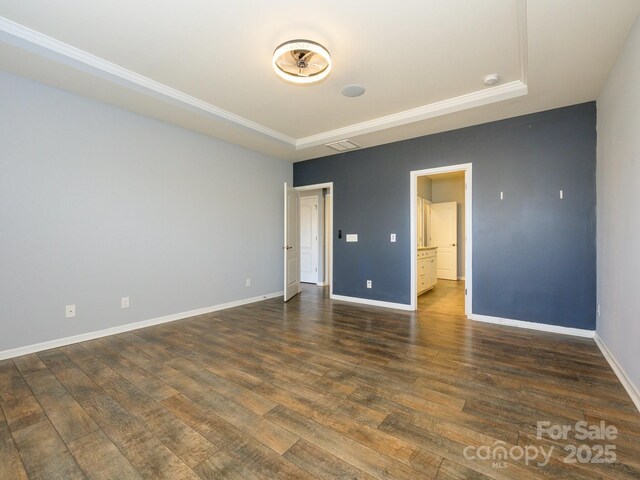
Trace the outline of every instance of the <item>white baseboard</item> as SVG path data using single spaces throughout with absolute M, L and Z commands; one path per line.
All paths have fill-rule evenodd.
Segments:
M 86 333 L 57 339 L 8 350 L 0 351 L 0 360 L 28 354 L 103 337 L 147 327 L 183 319 L 243 305 L 265 300 L 283 295 L 282 291 L 217 305 L 150 319 Z
M 542 331 L 562 334 L 590 338 L 594 338 L 595 331 L 591 330 L 581 329 L 537 323 L 525 321 L 502 318 L 476 314 L 472 314 L 469 318 L 476 321 L 495 324 L 515 327 Z
M 601 351 L 603 355 L 608 362 L 625 389 L 638 410 L 640 413 L 640 389 L 636 386 L 634 384 L 608 348 L 600 336 L 596 332 L 594 339 Z
M 354 297 L 339 295 L 331 294 L 330 297 L 332 300 L 336 300 L 354 303 L 380 307 L 401 310 L 407 310 L 411 311 L 412 309 L 411 305 L 376 300 L 366 299 L 358 297 Z

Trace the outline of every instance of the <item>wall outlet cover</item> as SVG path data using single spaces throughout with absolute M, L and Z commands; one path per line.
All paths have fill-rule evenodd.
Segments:
M 390 234 L 390 242 L 396 242 L 396 235 L 397 234 L 394 233 Z
M 250 287 L 251 285 L 251 279 L 246 279 L 245 281 L 245 285 L 246 287 Z
M 75 317 L 76 313 L 76 305 L 74 304 L 70 304 L 72 305 L 66 305 L 65 308 L 65 316 L 66 318 L 70 318 Z
M 128 296 L 121 298 L 121 308 L 124 309 L 129 308 L 130 304 L 130 300 Z
M 372 288 L 372 282 L 371 280 L 367 280 L 366 284 L 367 288 L 370 288 L 368 289 Z

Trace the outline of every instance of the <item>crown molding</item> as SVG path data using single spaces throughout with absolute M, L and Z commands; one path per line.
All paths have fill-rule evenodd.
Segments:
M 455 97 L 371 120 L 297 139 L 295 144 L 297 150 L 313 147 L 339 140 L 400 126 L 419 121 L 461 111 L 472 108 L 527 95 L 528 91 L 527 81 L 528 75 L 528 43 L 527 20 L 527 0 L 517 0 L 518 57 L 520 73 L 519 80 Z
M 95 74 L 101 77 L 129 88 L 140 91 L 200 113 L 212 118 L 225 121 L 245 128 L 292 146 L 296 145 L 295 139 L 277 131 L 189 95 L 185 93 L 127 69 L 94 55 L 0 16 L 0 39 L 6 42 L 87 72 Z
M 520 79 L 501 85 L 477 91 L 336 129 L 297 139 L 204 101 L 53 38 L 12 21 L 4 17 L 0 17 L 0 40 L 69 66 L 92 74 L 117 84 L 216 120 L 232 124 L 300 150 L 356 136 L 383 130 L 526 95 L 528 91 L 527 82 L 528 55 L 527 36 L 527 0 L 517 0 L 518 46 L 520 69 Z
M 526 95 L 528 90 L 527 85 L 520 80 L 440 101 L 371 120 L 324 132 L 319 134 L 297 139 L 296 144 L 296 149 L 302 149 L 320 145 L 343 139 L 387 129 L 471 108 Z
M 528 84 L 528 37 L 527 14 L 527 0 L 518 0 L 517 9 L 518 39 L 520 70 L 520 79 L 523 84 Z

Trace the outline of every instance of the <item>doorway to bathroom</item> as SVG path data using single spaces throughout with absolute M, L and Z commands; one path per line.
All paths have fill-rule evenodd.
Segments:
M 471 164 L 458 165 L 415 171 L 411 172 L 411 230 L 412 234 L 411 269 L 412 309 L 459 316 L 470 316 L 472 303 L 472 259 L 471 225 L 472 215 Z

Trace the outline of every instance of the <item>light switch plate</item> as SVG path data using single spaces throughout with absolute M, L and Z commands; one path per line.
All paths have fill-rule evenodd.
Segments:
M 346 242 L 358 242 L 358 234 L 346 234 Z
M 76 313 L 76 308 L 75 304 L 70 304 L 72 305 L 66 305 L 65 308 L 65 316 L 66 318 L 70 318 L 75 317 Z

